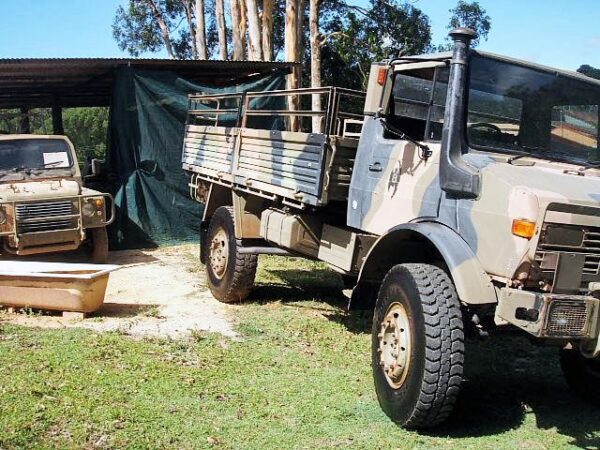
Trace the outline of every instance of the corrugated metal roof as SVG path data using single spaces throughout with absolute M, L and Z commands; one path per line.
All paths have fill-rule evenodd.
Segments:
M 253 75 L 265 74 L 280 69 L 288 69 L 296 64 L 287 62 L 191 60 L 116 58 L 0 58 L 0 108 L 33 107 L 47 107 L 57 102 L 65 106 L 104 106 L 109 105 L 114 70 L 120 67 L 129 66 L 144 69 L 172 71 L 191 81 L 221 85 L 233 84 Z

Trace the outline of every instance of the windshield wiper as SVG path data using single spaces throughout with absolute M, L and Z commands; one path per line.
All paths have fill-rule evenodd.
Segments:
M 58 160 L 57 161 L 47 162 L 49 163 L 44 163 L 44 164 L 42 168 L 49 168 L 60 164 L 64 164 L 65 162 L 66 161 Z

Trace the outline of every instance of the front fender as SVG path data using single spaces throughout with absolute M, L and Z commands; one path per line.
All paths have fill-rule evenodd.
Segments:
M 497 295 L 489 275 L 485 272 L 476 256 L 466 242 L 451 228 L 436 222 L 419 222 L 399 225 L 391 229 L 379 238 L 368 252 L 359 274 L 358 285 L 363 281 L 369 281 L 372 276 L 383 268 L 387 271 L 390 264 L 407 263 L 433 263 L 431 256 L 427 254 L 428 249 L 433 250 L 443 260 L 449 271 L 455 285 L 459 299 L 466 304 L 486 304 L 497 303 Z

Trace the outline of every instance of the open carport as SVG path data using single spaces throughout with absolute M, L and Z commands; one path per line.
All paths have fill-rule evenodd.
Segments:
M 283 88 L 286 75 L 293 64 L 277 62 L 140 59 L 85 59 L 0 59 L 0 110 L 16 110 L 19 115 L 19 132 L 28 133 L 31 127 L 29 111 L 35 108 L 47 108 L 51 110 L 52 134 L 64 134 L 62 108 L 87 107 L 110 107 L 104 182 L 104 188 L 115 196 L 117 217 L 110 231 L 112 248 L 145 247 L 167 239 L 186 239 L 198 234 L 199 205 L 188 198 L 187 177 L 181 170 L 180 158 L 187 107 L 187 94 L 200 92 L 215 93 L 256 91 Z

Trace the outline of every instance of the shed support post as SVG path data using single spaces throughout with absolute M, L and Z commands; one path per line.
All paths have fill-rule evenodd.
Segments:
M 19 133 L 24 134 L 30 134 L 31 131 L 29 113 L 29 108 L 25 107 L 21 107 L 20 110 Z
M 63 135 L 64 133 L 62 113 L 62 107 L 56 100 L 52 106 L 52 117 L 53 135 Z

